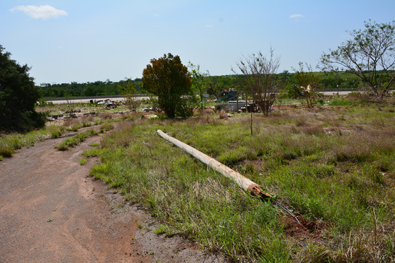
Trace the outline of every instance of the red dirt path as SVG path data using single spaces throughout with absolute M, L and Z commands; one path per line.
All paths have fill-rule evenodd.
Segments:
M 80 154 L 94 142 L 99 142 L 99 136 L 89 138 L 85 143 L 69 151 L 61 152 L 54 149 L 63 139 L 48 140 L 38 143 L 33 147 L 22 149 L 11 158 L 5 158 L 0 164 L 0 262 L 225 262 L 224 258 L 217 255 L 208 255 L 199 250 L 191 249 L 197 246 L 179 237 L 168 238 L 154 234 L 150 229 L 156 228 L 146 224 L 148 215 L 137 207 L 125 204 L 121 195 L 115 194 L 102 182 L 88 177 L 89 171 L 95 161 L 91 160 L 83 166 L 79 164 Z M 144 226 L 141 230 L 137 224 Z

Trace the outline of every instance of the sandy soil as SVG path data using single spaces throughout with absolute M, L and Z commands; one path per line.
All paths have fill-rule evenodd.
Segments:
M 48 140 L 37 144 L 33 147 L 22 149 L 11 158 L 5 158 L 0 164 L 0 262 L 225 262 L 224 258 L 218 255 L 206 254 L 200 250 L 198 245 L 179 237 L 168 238 L 154 234 L 155 222 L 145 211 L 138 206 L 125 203 L 122 196 L 108 189 L 104 183 L 88 176 L 90 169 L 94 163 L 93 159 L 83 166 L 79 164 L 80 155 L 91 143 L 99 142 L 100 136 L 95 136 L 69 151 L 61 152 L 54 149 L 64 138 Z

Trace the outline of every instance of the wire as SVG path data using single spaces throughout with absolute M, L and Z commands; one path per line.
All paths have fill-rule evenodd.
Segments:
M 293 217 L 299 224 L 300 225 L 304 228 L 305 228 L 300 222 L 296 216 L 287 208 L 285 207 L 280 203 L 278 201 L 272 200 L 272 202 L 281 208 Z

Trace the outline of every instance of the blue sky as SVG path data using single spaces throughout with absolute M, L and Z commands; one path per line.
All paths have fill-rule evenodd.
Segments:
M 242 56 L 260 51 L 267 55 L 271 46 L 275 49 L 275 54 L 281 57 L 280 72 L 297 67 L 299 61 L 306 62 L 315 67 L 319 61 L 321 54 L 335 48 L 351 37 L 345 31 L 362 28 L 367 19 L 381 23 L 387 23 L 395 19 L 395 0 L 374 0 L 290 1 L 248 0 L 240 1 L 228 0 L 192 1 L 92 0 L 62 0 L 50 1 L 0 0 L 0 43 L 18 63 L 31 65 L 30 75 L 35 79 L 35 84 L 48 83 L 93 82 L 99 80 L 119 81 L 127 77 L 140 78 L 144 69 L 152 58 L 158 58 L 169 52 L 180 57 L 184 64 L 190 62 L 200 65 L 203 70 L 208 70 L 211 75 L 222 75 L 233 74 L 231 69 Z

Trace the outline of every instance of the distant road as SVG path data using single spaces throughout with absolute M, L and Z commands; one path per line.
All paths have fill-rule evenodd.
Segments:
M 125 98 L 121 95 L 110 95 L 108 96 L 97 96 L 75 97 L 71 97 L 67 100 L 66 98 L 44 98 L 45 101 L 54 103 L 55 104 L 65 104 L 69 102 L 72 103 L 86 103 L 91 101 L 89 100 L 97 100 L 95 101 L 109 99 L 113 101 L 123 101 L 124 99 Z M 349 90 L 343 90 L 338 92 L 337 90 L 326 90 L 324 91 L 319 91 L 325 95 L 346 95 L 354 91 Z M 137 94 L 136 97 L 140 100 L 149 98 L 147 95 L 143 94 Z
M 340 92 L 334 91 L 324 91 L 319 93 L 323 93 L 325 95 L 338 95 L 336 94 L 341 95 L 346 95 L 352 92 L 353 91 L 338 91 Z
M 92 96 L 78 97 L 62 98 L 44 98 L 43 100 L 57 104 L 78 103 L 86 103 L 90 102 L 90 100 L 96 101 L 109 99 L 112 101 L 123 101 L 125 98 L 121 95 L 110 95 L 108 96 Z M 134 96 L 139 100 L 146 99 L 150 98 L 146 95 L 142 94 L 138 94 Z

